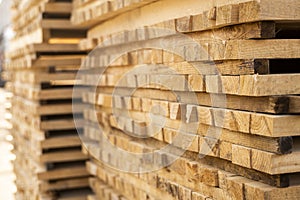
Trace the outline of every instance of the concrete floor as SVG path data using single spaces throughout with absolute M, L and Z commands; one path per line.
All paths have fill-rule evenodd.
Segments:
M 15 175 L 14 177 L 13 168 L 11 162 L 14 158 L 14 155 L 10 152 L 13 148 L 9 141 L 13 140 L 12 139 L 12 138 L 7 130 L 10 126 L 10 125 L 5 119 L 10 116 L 5 113 L 5 108 L 7 105 L 6 99 L 8 94 L 4 91 L 5 90 L 0 89 L 0 199 L 7 200 L 14 200 L 14 194 L 16 190 L 14 183 Z

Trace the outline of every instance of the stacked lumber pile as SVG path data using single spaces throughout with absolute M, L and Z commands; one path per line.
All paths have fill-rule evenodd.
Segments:
M 99 45 L 86 59 L 82 64 L 82 82 L 90 88 L 83 93 L 83 100 L 90 105 L 84 109 L 84 124 L 85 153 L 91 157 L 87 164 L 87 169 L 94 177 L 89 180 L 95 195 L 89 199 L 193 199 L 300 199 L 300 153 L 299 149 L 300 135 L 300 77 L 298 68 L 300 55 L 299 36 L 300 2 L 296 0 L 262 0 L 202 1 L 160 0 L 145 5 L 139 1 L 91 1 L 91 5 L 95 4 L 104 5 L 116 2 L 133 2 L 135 7 L 128 5 L 131 9 L 113 9 L 108 15 L 105 9 L 95 15 L 89 12 L 89 0 L 74 6 L 73 24 L 90 26 L 87 38 L 80 43 L 81 50 L 90 50 Z M 116 153 L 117 147 L 127 153 Z M 162 150 L 167 146 L 169 151 Z M 138 153 L 146 156 L 139 157 Z
M 14 171 L 16 175 L 16 184 L 17 188 L 16 199 L 85 199 L 90 191 L 88 181 L 89 175 L 86 170 L 85 163 L 87 156 L 82 153 L 80 140 L 72 117 L 82 119 L 82 102 L 79 96 L 74 96 L 74 104 L 77 110 L 72 113 L 72 89 L 75 82 L 75 76 L 85 52 L 78 49 L 78 41 L 86 35 L 85 29 L 73 26 L 70 21 L 70 14 L 72 7 L 72 1 L 48 1 L 26 0 L 13 2 L 13 27 L 16 34 L 10 43 L 10 48 L 5 55 L 8 60 L 5 73 L 3 75 L 8 81 L 7 87 L 13 93 L 12 104 L 12 130 L 15 158 L 14 165 Z M 79 132 L 82 128 L 82 124 L 77 127 Z
M 7 92 L 6 88 L 1 90 L 2 96 L 2 98 L 4 98 L 2 103 L 4 110 L 2 110 L 3 116 L 2 120 L 1 121 L 1 128 L 5 129 L 8 132 L 10 132 L 11 127 L 12 129 L 11 118 L 12 118 L 11 113 L 11 107 L 12 93 L 8 92 Z

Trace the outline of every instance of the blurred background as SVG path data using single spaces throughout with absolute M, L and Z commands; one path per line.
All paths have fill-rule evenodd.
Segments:
M 11 161 L 14 159 L 14 155 L 12 154 L 13 146 L 10 142 L 12 140 L 12 136 L 8 134 L 8 129 L 10 129 L 11 125 L 9 121 L 12 116 L 5 111 L 10 108 L 10 104 L 8 100 L 11 96 L 11 93 L 5 92 L 3 88 L 5 82 L 0 76 L 0 84 L 1 88 L 0 89 L 0 153 L 1 151 L 0 158 L 0 198 L 2 199 L 11 200 L 15 199 L 13 194 L 16 190 L 14 185 L 14 181 L 15 177 L 13 173 L 13 169 Z M 8 40 L 12 37 L 12 31 L 10 25 L 10 12 L 11 0 L 0 0 L 0 62 L 0 73 L 3 68 L 3 64 L 5 61 L 4 56 L 4 52 L 7 45 Z

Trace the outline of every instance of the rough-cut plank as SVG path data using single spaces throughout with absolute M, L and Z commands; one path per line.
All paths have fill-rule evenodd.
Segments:
M 80 52 L 80 51 L 77 44 L 52 44 L 43 43 L 39 44 L 34 44 L 28 45 L 25 47 L 21 49 L 15 50 L 14 51 L 9 53 L 9 57 L 12 59 L 33 53 L 52 52 L 52 53 L 57 52 Z
M 66 180 L 55 181 L 51 183 L 44 182 L 40 184 L 41 189 L 42 191 L 57 190 L 71 189 L 76 188 L 88 187 L 89 185 L 88 178 L 80 178 L 76 179 Z
M 284 39 L 280 40 L 260 40 L 256 41 L 252 40 L 238 41 L 228 41 L 224 50 L 224 55 L 218 56 L 214 56 L 213 52 L 211 53 L 213 58 L 217 60 L 222 59 L 220 60 L 227 59 L 240 59 L 263 58 L 295 58 L 299 57 L 299 46 L 300 40 L 291 40 L 293 39 L 287 40 Z
M 261 151 L 259 150 L 251 149 L 252 154 L 251 158 L 252 162 L 252 166 L 254 169 L 262 171 L 271 174 L 289 173 L 298 172 L 299 170 L 299 164 L 297 160 L 298 157 L 299 159 L 300 152 L 296 151 L 290 154 L 284 155 L 278 155 Z
M 251 168 L 251 158 L 252 160 L 251 153 L 251 149 L 236 145 L 232 145 L 232 163 L 249 168 Z
M 108 21 L 112 18 L 121 14 L 127 12 L 131 10 L 137 9 L 148 4 L 157 1 L 155 0 L 148 0 L 128 1 L 128 0 L 123 2 L 121 1 L 116 0 L 112 1 L 99 1 L 89 2 L 89 4 L 84 5 L 84 4 L 80 7 L 75 7 L 72 17 L 72 22 L 75 24 L 87 27 L 92 27 L 104 21 Z
M 251 114 L 250 127 L 250 133 L 255 134 L 259 134 L 263 133 L 263 135 L 271 137 L 277 136 L 278 137 L 292 135 L 298 135 L 297 132 L 299 132 L 298 124 L 300 123 L 300 116 L 296 115 L 283 115 L 281 116 L 277 115 L 255 114 Z
M 79 136 L 68 136 L 64 137 L 60 137 L 47 139 L 41 142 L 41 147 L 45 149 L 53 148 L 66 147 L 73 147 L 80 146 L 82 142 Z
M 80 123 L 78 119 L 76 122 L 76 127 L 75 124 L 74 119 L 70 118 L 72 119 L 58 120 L 41 121 L 40 128 L 43 130 L 67 130 L 76 128 L 79 124 L 83 124 L 83 120 L 81 120 Z
M 233 5 L 228 5 L 222 6 L 217 8 L 216 13 L 216 25 L 227 25 L 234 24 L 238 23 L 239 19 L 239 6 L 236 4 L 231 4 Z
M 220 93 L 237 95 L 248 96 L 265 96 L 278 95 L 299 94 L 300 92 L 299 84 L 298 82 L 300 79 L 298 74 L 277 74 L 273 75 L 252 75 L 230 76 L 206 76 L 206 91 L 210 93 Z
M 256 1 L 252 1 L 244 3 L 239 4 L 239 22 L 253 21 L 264 20 L 288 20 L 290 19 L 294 20 L 299 19 L 300 16 L 298 11 L 300 6 L 299 1 L 295 0 L 289 0 L 284 2 L 287 4 L 282 4 L 282 0 L 276 0 L 271 2 L 267 0 L 261 0 L 260 2 Z M 294 6 L 289 6 L 289 5 L 293 5 Z
M 300 97 L 298 96 L 290 96 L 289 99 L 289 111 L 292 113 L 300 113 Z
M 74 73 L 51 73 L 39 72 L 41 73 L 35 72 L 22 72 L 18 73 L 18 71 L 15 75 L 16 82 L 17 81 L 22 82 L 35 84 L 40 83 L 52 82 L 59 81 L 65 81 L 69 80 L 70 81 L 75 79 L 76 78 L 76 74 Z
M 45 6 L 45 12 L 50 13 L 71 13 L 72 5 L 71 3 L 54 2 L 50 2 L 52 3 L 47 3 Z
M 248 182 L 253 182 L 243 177 L 238 176 L 234 176 L 232 177 L 226 177 L 226 189 L 232 199 L 243 199 L 244 197 L 244 184 Z
M 67 178 L 82 177 L 87 176 L 89 175 L 85 167 L 76 167 L 70 166 L 69 168 L 63 169 L 58 169 L 45 172 L 39 173 L 38 174 L 38 179 L 41 180 L 53 180 Z
M 284 75 L 280 74 L 282 75 L 278 75 L 252 76 L 254 77 L 248 76 L 242 76 L 240 80 L 240 94 L 245 95 L 265 96 L 270 95 L 274 95 L 295 94 L 299 94 L 299 90 L 300 88 L 298 88 L 299 84 L 298 85 L 297 81 L 300 80 L 297 74 Z
M 44 29 L 59 29 L 68 30 L 72 30 L 76 31 L 76 27 L 79 31 L 81 28 L 79 28 L 71 24 L 71 23 L 68 19 L 66 20 L 49 19 L 44 19 L 39 23 L 41 23 L 41 27 Z
M 41 115 L 58 114 L 74 113 L 78 113 L 83 111 L 83 108 L 85 108 L 85 105 L 81 104 L 72 104 L 74 105 L 66 104 L 62 104 L 58 105 L 47 105 L 39 106 L 36 113 Z
M 77 161 L 86 160 L 87 158 L 86 154 L 85 156 L 80 150 L 69 151 L 68 150 L 64 151 L 51 153 L 46 153 L 40 156 L 40 162 L 44 163 L 57 162 L 55 163 L 60 162 Z
M 265 184 L 258 182 L 252 182 L 248 183 L 245 183 L 245 198 L 248 199 L 269 199 L 280 200 L 284 195 L 284 198 L 291 199 L 299 199 L 300 195 L 300 193 L 299 186 L 293 186 L 285 188 L 275 188 Z

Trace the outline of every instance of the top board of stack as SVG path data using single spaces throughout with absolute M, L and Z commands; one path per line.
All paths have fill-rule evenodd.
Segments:
M 6 53 L 7 60 L 3 76 L 8 80 L 7 88 L 13 93 L 12 104 L 12 127 L 11 132 L 13 136 L 14 151 L 16 158 L 13 164 L 16 175 L 16 184 L 17 188 L 16 199 L 39 199 L 84 200 L 90 192 L 88 179 L 89 175 L 85 166 L 86 157 L 81 150 L 81 142 L 76 129 L 82 130 L 82 122 L 76 127 L 73 120 L 74 116 L 82 121 L 83 106 L 80 96 L 72 96 L 73 86 L 77 84 L 75 80 L 77 71 L 86 52 L 78 49 L 78 42 L 87 35 L 84 27 L 72 25 L 71 20 L 72 1 L 60 0 L 24 0 L 12 2 L 12 27 L 15 34 Z M 72 112 L 72 103 L 77 107 Z
M 85 122 L 84 133 L 86 152 L 90 157 L 87 166 L 88 170 L 94 177 L 89 180 L 95 195 L 89 199 L 214 199 L 300 199 L 300 193 L 300 136 L 300 78 L 298 66 L 300 62 L 300 42 L 299 38 L 300 26 L 300 2 L 296 0 L 239 0 L 225 1 L 165 0 L 151 1 L 135 0 L 87 1 L 74 1 L 72 17 L 72 24 L 89 27 L 87 38 L 80 42 L 80 49 L 92 51 L 81 64 L 82 82 L 90 88 L 83 93 L 83 100 L 91 105 L 85 108 L 84 113 Z M 134 157 L 132 153 L 143 154 L 153 152 L 152 157 Z M 124 150 L 128 154 L 116 154 L 116 148 Z M 158 169 L 155 164 L 165 166 Z M 162 150 L 167 146 L 169 151 Z

